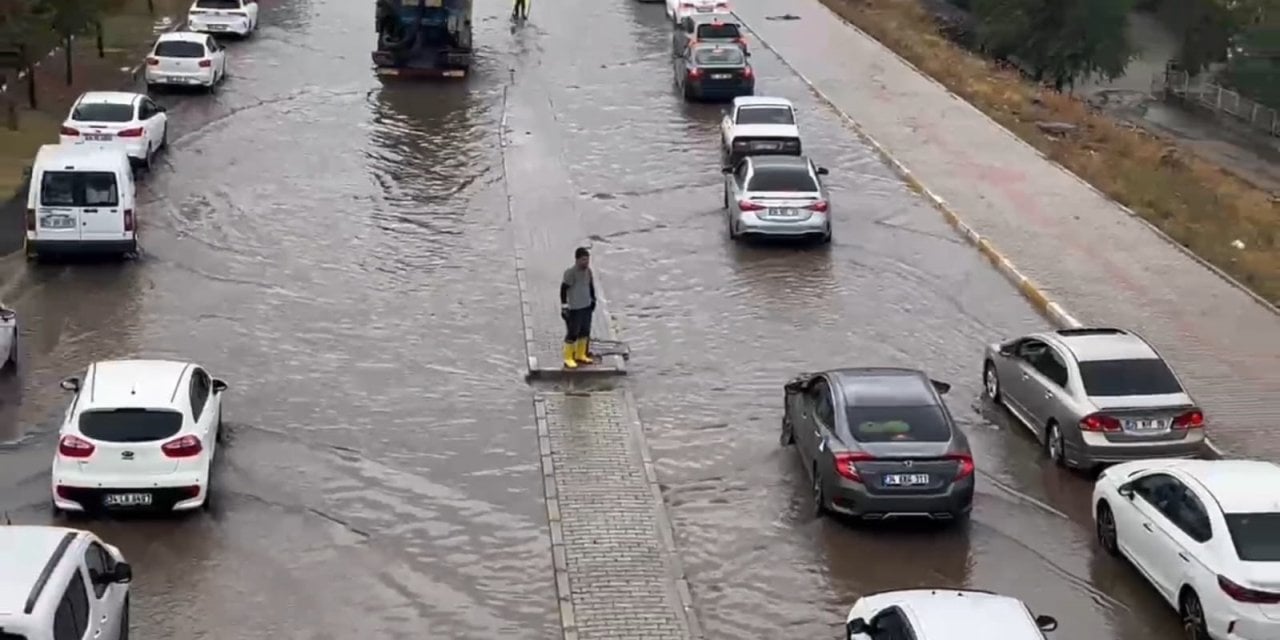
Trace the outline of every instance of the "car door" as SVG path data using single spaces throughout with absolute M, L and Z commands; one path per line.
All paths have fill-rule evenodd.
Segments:
M 1050 345 L 1032 362 L 1032 373 L 1023 397 L 1025 406 L 1037 428 L 1043 428 L 1051 418 L 1062 414 L 1062 410 L 1069 402 L 1069 374 L 1065 357 Z M 1071 431 L 1071 424 L 1062 424 L 1063 433 Z
M 86 587 L 85 577 L 77 559 L 77 566 L 55 609 L 53 636 L 53 640 L 82 640 L 97 639 L 102 629 L 91 617 L 89 596 Z
M 259 4 L 254 0 L 243 0 L 242 4 L 244 11 L 250 16 L 250 29 L 256 29 L 259 17 Z
M 1172 508 L 1173 502 L 1181 498 L 1182 484 L 1170 474 L 1157 472 L 1144 476 L 1129 485 L 1133 490 L 1135 499 L 1129 500 L 1132 512 L 1125 517 L 1117 519 L 1117 533 L 1127 540 L 1125 548 L 1130 558 L 1151 583 L 1163 592 L 1160 563 L 1164 562 L 1169 553 L 1165 548 L 1167 541 L 1159 529 L 1158 522 L 1167 519 L 1165 511 Z
M 677 27 L 672 31 L 672 46 L 673 55 L 679 55 L 687 45 L 690 31 L 693 27 L 691 19 L 686 17 L 679 22 Z
M 1213 533 L 1208 513 L 1204 504 L 1189 487 L 1176 480 L 1177 488 L 1172 499 L 1160 511 L 1161 517 L 1155 519 L 1151 555 L 1153 561 L 1151 570 L 1153 581 L 1169 602 L 1176 602 L 1177 592 L 1185 581 L 1185 577 L 1199 567 L 1199 549 L 1212 539 Z
M 33 178 L 33 186 L 38 185 L 39 190 L 37 204 L 37 228 L 36 237 L 42 240 L 63 241 L 77 241 L 82 239 L 81 186 L 78 173 L 71 171 L 41 169 Z
M 722 143 L 727 149 L 731 143 L 733 126 L 736 121 L 736 106 L 731 106 L 726 112 L 721 122 Z
M 137 118 L 142 122 L 149 148 L 157 149 L 161 146 L 166 118 L 161 109 L 149 98 L 144 97 L 139 101 Z
M 114 569 L 115 561 L 105 549 L 97 541 L 89 543 L 84 555 L 85 568 L 87 569 L 92 618 L 91 625 L 98 625 L 93 637 L 97 640 L 118 640 L 120 636 L 120 626 L 122 621 L 118 617 L 122 611 L 123 601 L 127 591 L 126 586 L 109 580 Z
M 797 400 L 799 410 L 793 417 L 793 430 L 797 448 L 800 453 L 802 461 L 807 472 L 812 469 L 813 452 L 816 445 L 813 436 L 815 419 L 814 414 L 819 399 L 818 392 L 818 378 L 810 379 Z
M 740 214 L 739 200 L 744 199 L 745 185 L 749 175 L 749 163 L 745 160 L 741 160 L 735 167 L 732 172 L 726 174 L 725 178 L 728 197 L 728 213 L 731 224 Z
M 810 448 L 811 456 L 809 463 L 811 467 L 815 466 L 819 474 L 824 473 L 830 465 L 828 463 L 831 457 L 829 442 L 835 437 L 835 399 L 833 391 L 826 379 L 820 377 L 814 386 L 814 398 L 811 425 L 809 436 L 812 444 Z
M 81 223 L 81 239 L 86 241 L 105 240 L 119 240 L 125 236 L 125 217 L 123 212 L 125 199 L 125 185 L 120 183 L 129 176 L 117 172 L 103 171 L 83 171 L 76 174 L 83 205 L 80 211 Z
M 216 444 L 213 432 L 214 417 L 217 407 L 212 399 L 212 389 L 211 380 L 207 373 L 199 368 L 193 370 L 189 384 L 191 411 L 195 432 L 212 457 Z
M 212 60 L 213 66 L 217 73 L 218 80 L 225 74 L 225 49 L 221 47 L 213 37 L 209 36 L 206 41 L 205 45 L 209 56 Z
M 1029 411 L 1030 404 L 1025 397 L 1035 390 L 1030 378 L 1035 371 L 1034 363 L 1048 349 L 1048 345 L 1042 341 L 1027 337 L 1015 343 L 1012 347 L 1012 353 L 1006 361 L 1008 365 L 1007 370 L 1000 371 L 1000 382 L 1006 403 L 1021 418 L 1031 424 L 1032 417 Z M 1038 431 L 1038 427 L 1032 424 L 1032 428 Z

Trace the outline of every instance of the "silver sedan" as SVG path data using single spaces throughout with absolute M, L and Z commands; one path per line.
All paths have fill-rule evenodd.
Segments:
M 724 207 L 728 214 L 727 224 L 730 238 L 735 240 L 743 236 L 773 236 L 817 238 L 828 243 L 832 237 L 831 207 L 827 191 L 821 180 L 829 172 L 803 156 L 780 156 L 748 156 L 731 168 L 724 169 Z
M 1193 458 L 1205 454 L 1205 417 L 1178 378 L 1152 346 L 1135 333 L 1113 328 L 1081 328 L 1034 334 L 987 347 L 984 362 L 984 385 L 986 396 L 1003 405 L 1035 434 L 1052 460 L 1059 465 L 1081 468 L 1145 458 Z

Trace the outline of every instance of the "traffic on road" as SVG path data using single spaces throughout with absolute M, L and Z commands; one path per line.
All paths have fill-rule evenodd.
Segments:
M 545 566 L 545 511 L 527 497 L 541 490 L 518 328 L 505 299 L 510 251 L 498 143 L 506 109 L 554 109 L 563 145 L 547 162 L 562 165 L 594 212 L 591 235 L 636 356 L 636 384 L 696 601 L 711 636 L 946 639 L 981 622 L 1011 638 L 1269 638 L 1278 632 L 1269 608 L 1280 601 L 1274 549 L 1280 505 L 1265 488 L 1279 470 L 1269 463 L 1167 459 L 1199 456 L 1209 423 L 1156 351 L 1127 329 L 1048 331 L 1029 308 L 766 49 L 695 43 L 672 55 L 672 22 L 725 4 L 543 8 L 523 29 L 507 30 L 502 7 L 476 21 L 489 50 L 467 86 L 383 84 L 368 72 L 368 43 L 351 35 L 372 7 L 285 0 L 264 5 L 254 39 L 224 44 L 182 31 L 172 41 L 197 44 L 214 94 L 86 95 L 101 113 L 68 119 L 103 132 L 162 117 L 165 154 L 107 141 L 62 141 L 92 162 L 121 161 L 123 169 L 76 169 L 60 156 L 33 183 L 37 244 L 67 216 L 84 227 L 98 208 L 114 211 L 141 251 L 124 264 L 25 263 L 6 313 L 17 372 L 0 374 L 6 447 L 0 450 L 0 504 L 29 553 L 5 580 L 33 580 L 33 557 L 59 568 L 49 617 L 2 627 L 40 637 L 80 637 L 94 630 L 78 615 L 109 596 L 114 629 L 160 635 L 233 633 L 242 638 L 408 635 L 554 637 L 559 626 Z M 719 104 L 687 103 L 668 89 L 664 67 L 703 51 L 740 55 L 756 96 Z M 188 518 L 65 520 L 60 512 L 157 508 L 206 511 Z M 606 43 L 634 42 L 624 59 L 598 65 L 571 27 L 590 23 Z M 507 105 L 506 82 L 539 83 L 547 103 Z M 728 242 L 746 233 L 818 237 L 818 244 Z M 567 212 L 546 211 L 545 227 L 567 226 Z M 62 597 L 73 632 L 57 636 Z

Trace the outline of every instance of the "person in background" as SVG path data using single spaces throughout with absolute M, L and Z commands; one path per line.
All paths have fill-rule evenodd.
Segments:
M 590 268 L 590 253 L 586 247 L 578 247 L 574 252 L 575 264 L 565 270 L 560 288 L 561 315 L 567 325 L 563 348 L 564 368 L 575 369 L 581 364 L 590 364 L 594 362 L 588 355 L 592 318 L 596 303 L 596 295 L 592 272 Z

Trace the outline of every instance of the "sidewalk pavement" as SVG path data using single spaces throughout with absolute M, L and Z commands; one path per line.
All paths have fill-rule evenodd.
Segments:
M 1209 416 L 1210 438 L 1226 453 L 1280 461 L 1280 438 L 1270 437 L 1280 418 L 1280 313 L 1164 237 L 1150 225 L 1048 159 L 870 37 L 840 19 L 815 0 L 740 0 L 735 11 L 764 44 L 777 52 L 921 188 L 955 225 L 1017 283 L 1019 290 L 1056 322 L 1131 328 L 1147 337 L 1174 366 Z M 789 13 L 801 19 L 775 22 L 766 17 Z

